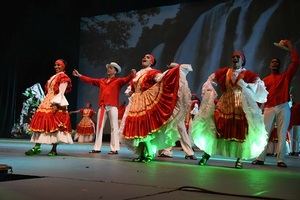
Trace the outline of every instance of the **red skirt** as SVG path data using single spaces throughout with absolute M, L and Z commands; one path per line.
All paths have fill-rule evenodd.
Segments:
M 37 111 L 33 116 L 29 128 L 30 131 L 37 133 L 44 133 L 48 134 L 49 133 L 53 133 L 58 131 L 62 131 L 70 133 L 71 131 L 71 126 L 70 117 L 67 111 L 47 112 Z
M 93 135 L 95 132 L 95 126 L 92 120 L 88 117 L 84 116 L 78 124 L 76 130 L 77 134 L 82 135 L 88 136 L 89 135 Z
M 178 99 L 177 95 L 179 87 L 179 68 L 173 68 L 167 72 L 161 82 L 155 84 L 147 90 L 141 92 L 135 93 L 131 96 L 131 102 L 129 105 L 128 112 L 126 117 L 125 122 L 123 133 L 124 137 L 128 139 L 141 138 L 145 138 L 150 134 L 157 130 L 168 121 L 173 113 L 175 107 Z

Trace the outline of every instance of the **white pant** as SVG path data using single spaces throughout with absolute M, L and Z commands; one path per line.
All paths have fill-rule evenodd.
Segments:
M 268 142 L 267 147 L 267 151 L 266 149 L 267 152 L 265 153 L 272 154 L 277 154 L 278 150 L 278 147 L 277 142 Z
M 290 151 L 293 152 L 299 152 L 299 145 L 300 139 L 299 141 L 300 131 L 300 125 L 295 125 L 295 127 L 294 125 L 290 131 Z
M 186 154 L 187 155 L 194 155 L 194 152 L 192 148 L 191 141 L 186 129 L 184 121 L 180 121 L 177 127 L 180 135 L 180 143 L 183 150 Z M 166 154 L 164 155 L 172 156 L 172 146 L 161 151 L 161 153 Z
M 118 131 L 118 111 L 117 107 L 109 106 L 104 106 L 106 107 L 101 107 L 98 109 L 97 118 L 96 137 L 94 146 L 94 150 L 100 150 L 102 145 L 103 129 L 106 122 L 107 116 L 107 114 L 110 121 L 111 130 L 111 134 L 110 145 L 111 151 L 116 151 L 120 150 L 119 138 Z
M 265 153 L 274 154 L 278 155 L 276 154 L 279 152 L 278 147 L 278 143 L 276 142 L 268 142 L 267 147 L 267 152 Z M 285 144 L 286 153 L 285 153 L 287 156 L 290 151 L 290 145 L 286 140 L 286 146 Z
M 270 136 L 272 127 L 273 127 L 274 122 L 275 122 L 277 126 L 278 146 L 277 158 L 277 162 L 283 162 L 286 149 L 286 136 L 289 124 L 290 118 L 290 113 L 291 115 L 290 108 L 288 102 L 269 108 L 265 108 L 264 111 L 264 120 L 266 131 L 268 132 L 269 138 Z M 267 151 L 267 147 L 265 147 L 265 149 L 260 155 L 257 159 L 263 161 L 265 160 L 265 158 Z

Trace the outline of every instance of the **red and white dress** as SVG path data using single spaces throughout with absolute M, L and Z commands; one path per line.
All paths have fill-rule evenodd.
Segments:
M 175 142 L 179 140 L 180 136 L 177 129 L 177 125 L 186 115 L 187 109 L 180 109 L 183 108 L 188 108 L 190 105 L 190 94 L 185 77 L 181 74 L 180 67 L 175 67 L 163 73 L 150 67 L 147 67 L 137 72 L 136 77 L 132 80 L 130 88 L 133 93 L 129 99 L 129 103 L 124 114 L 120 127 L 120 132 L 128 143 L 137 153 L 140 142 L 146 142 L 151 146 L 149 150 L 151 155 L 155 155 L 158 150 L 164 149 L 175 145 Z
M 262 112 L 257 103 L 265 103 L 268 93 L 266 90 L 263 82 L 257 75 L 250 71 L 243 68 L 238 70 L 227 67 L 223 67 L 212 74 L 204 84 L 202 88 L 202 99 L 199 112 L 195 117 L 192 124 L 192 137 L 196 146 L 210 155 L 220 155 L 237 158 L 248 159 L 258 156 L 264 149 L 267 143 L 267 133 L 265 129 Z M 222 95 L 215 105 L 215 101 L 217 94 L 213 86 L 217 84 L 221 87 Z
M 63 72 L 59 72 L 51 77 L 47 82 L 45 87 L 46 95 L 44 99 L 39 106 L 37 110 L 33 116 L 28 129 L 32 132 L 31 142 L 45 144 L 53 144 L 61 142 L 66 143 L 73 143 L 71 135 L 71 128 L 70 117 L 67 109 L 68 103 L 64 95 L 65 92 L 69 92 L 71 89 L 71 81 L 69 77 Z
M 95 113 L 95 111 L 91 108 L 84 108 L 79 110 L 82 115 L 82 117 L 80 121 L 77 125 L 76 129 L 76 133 L 74 137 L 74 140 L 78 140 L 79 143 L 92 142 L 93 142 L 95 134 L 95 124 L 91 118 Z

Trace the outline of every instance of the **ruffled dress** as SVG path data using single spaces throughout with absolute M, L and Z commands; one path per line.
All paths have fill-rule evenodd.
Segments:
M 64 72 L 60 72 L 51 77 L 47 82 L 45 88 L 47 93 L 44 99 L 39 106 L 37 110 L 33 116 L 31 121 L 29 127 L 30 132 L 32 132 L 31 142 L 45 144 L 53 144 L 62 142 L 65 143 L 73 143 L 71 135 L 71 126 L 70 117 L 67 109 L 68 103 L 64 95 L 65 92 L 69 92 L 71 89 L 71 80 Z
M 132 81 L 131 86 L 133 93 L 130 97 L 120 127 L 120 131 L 129 148 L 136 150 L 141 142 L 147 142 L 151 146 L 149 150 L 151 155 L 154 155 L 159 150 L 170 147 L 175 145 L 175 142 L 179 140 L 180 136 L 177 127 L 178 122 L 184 119 L 188 110 L 182 108 L 189 108 L 191 95 L 188 86 L 185 75 L 181 71 L 180 67 L 173 68 L 163 73 L 150 67 L 148 67 L 139 71 L 136 76 Z
M 77 125 L 76 129 L 76 133 L 74 137 L 74 140 L 78 140 L 79 143 L 92 142 L 94 138 L 95 134 L 95 124 L 91 118 L 95 113 L 92 108 L 84 108 L 80 110 L 81 115 L 82 113 L 82 118 L 78 124 Z
M 192 126 L 192 137 L 194 144 L 202 150 L 211 155 L 221 155 L 234 158 L 249 159 L 257 157 L 264 149 L 267 143 L 268 135 L 265 129 L 262 111 L 257 103 L 265 103 L 268 93 L 265 87 L 264 82 L 259 79 L 257 75 L 245 69 L 235 70 L 231 68 L 225 67 L 218 70 L 213 74 L 209 78 L 204 84 L 202 88 L 202 100 L 199 112 L 195 117 Z M 222 95 L 217 101 L 217 93 L 213 86 L 217 84 L 221 87 Z M 239 81 L 243 81 L 244 84 L 238 84 Z

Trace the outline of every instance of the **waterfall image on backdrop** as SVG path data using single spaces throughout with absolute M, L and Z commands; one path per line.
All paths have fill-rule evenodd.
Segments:
M 192 92 L 200 96 L 201 88 L 207 77 L 217 69 L 231 63 L 231 54 L 233 50 L 241 50 L 245 53 L 247 62 L 245 67 L 257 73 L 263 78 L 269 73 L 268 65 L 272 57 L 280 58 L 284 67 L 289 63 L 289 53 L 273 45 L 281 39 L 290 39 L 296 48 L 300 51 L 300 26 L 297 26 L 300 15 L 300 1 L 288 0 L 267 1 L 249 0 L 236 0 L 234 1 L 203 1 L 177 4 L 168 6 L 155 7 L 147 9 L 124 12 L 81 18 L 80 65 L 79 71 L 83 74 L 94 77 L 104 77 L 106 73 L 105 63 L 118 62 L 122 67 L 121 76 L 128 74 L 131 68 L 140 69 L 140 60 L 145 53 L 153 53 L 157 60 L 156 68 L 164 71 L 166 64 L 172 62 L 193 64 L 193 72 L 187 78 Z M 98 88 L 89 86 L 85 84 L 79 84 L 78 93 L 78 105 L 83 105 L 88 99 L 93 105 L 97 105 Z M 300 100 L 300 89 L 293 86 L 296 99 Z M 293 80 L 292 86 L 300 80 L 299 75 Z M 122 95 L 121 103 L 127 98 Z

